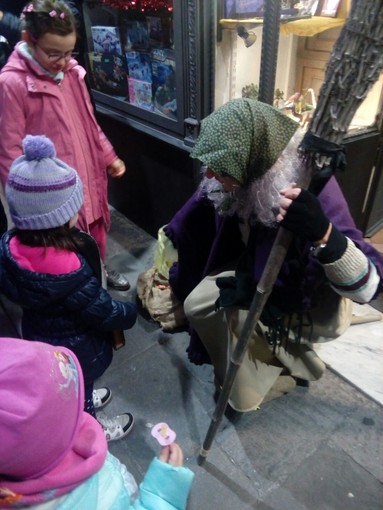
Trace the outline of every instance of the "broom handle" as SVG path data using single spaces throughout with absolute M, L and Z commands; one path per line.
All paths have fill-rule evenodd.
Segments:
M 217 430 L 224 414 L 235 378 L 248 347 L 252 334 L 261 315 L 287 253 L 289 247 L 293 238 L 293 234 L 282 227 L 279 227 L 274 243 L 255 293 L 238 341 L 236 346 L 230 358 L 230 362 L 211 422 L 197 461 L 201 466 L 208 454 Z

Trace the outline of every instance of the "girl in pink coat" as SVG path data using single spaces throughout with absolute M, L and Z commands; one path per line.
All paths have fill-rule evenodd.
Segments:
M 84 79 L 85 71 L 72 56 L 77 39 L 74 16 L 65 2 L 54 0 L 34 0 L 23 9 L 25 28 L 22 34 L 22 41 L 18 43 L 0 75 L 0 178 L 4 189 L 11 163 L 22 154 L 22 140 L 28 134 L 49 136 L 56 146 L 57 157 L 78 170 L 84 187 L 84 204 L 80 212 L 79 227 L 93 236 L 97 242 L 102 260 L 106 260 L 106 233 L 110 225 L 110 215 L 107 198 L 107 174 L 118 179 L 125 173 L 125 164 L 118 156 L 97 123 Z M 108 284 L 121 290 L 129 289 L 129 283 L 123 275 L 111 270 L 108 276 Z

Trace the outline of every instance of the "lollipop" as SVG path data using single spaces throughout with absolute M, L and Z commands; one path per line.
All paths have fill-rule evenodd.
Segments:
M 159 443 L 162 446 L 170 445 L 174 442 L 176 437 L 176 433 L 164 422 L 161 422 L 153 426 L 151 430 L 151 434 Z

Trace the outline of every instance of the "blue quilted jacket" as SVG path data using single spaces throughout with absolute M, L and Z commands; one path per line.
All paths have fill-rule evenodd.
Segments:
M 135 304 L 114 300 L 102 286 L 94 271 L 85 258 L 80 253 L 81 268 L 70 273 L 57 275 L 33 272 L 23 268 L 15 261 L 10 252 L 9 243 L 13 234 L 11 230 L 2 236 L 0 244 L 0 290 L 6 297 L 20 306 L 23 310 L 22 325 L 23 338 L 45 342 L 54 345 L 62 345 L 72 350 L 79 359 L 84 374 L 85 384 L 90 384 L 104 372 L 111 362 L 113 354 L 111 339 L 112 331 L 116 329 L 129 329 L 134 325 L 137 314 Z

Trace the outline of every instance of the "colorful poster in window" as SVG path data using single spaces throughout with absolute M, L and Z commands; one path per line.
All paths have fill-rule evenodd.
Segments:
M 155 111 L 173 119 L 177 117 L 176 83 L 176 69 L 174 52 L 173 50 L 157 48 L 152 50 L 151 57 L 153 88 L 153 92 Z
M 123 56 L 109 53 L 97 53 L 91 52 L 89 55 L 89 59 L 93 83 L 95 89 L 108 94 L 121 97 L 126 98 L 128 94 L 127 83 L 127 71 L 125 62 Z
M 164 84 L 166 80 L 169 76 L 175 77 L 175 56 L 173 50 L 165 49 L 161 49 L 153 49 L 151 53 L 151 62 L 153 83 L 154 89 Z
M 153 106 L 152 95 L 152 87 L 151 83 L 150 83 L 132 78 L 128 78 L 129 100 L 130 104 L 151 111 L 155 108 Z
M 117 54 L 121 55 L 123 53 L 122 51 L 119 32 L 118 27 L 110 26 L 92 26 L 91 28 L 93 43 L 93 48 L 95 53 L 106 53 Z
M 126 53 L 127 65 L 129 77 L 132 78 L 152 83 L 152 75 L 151 60 L 150 53 L 144 52 L 131 51 Z

